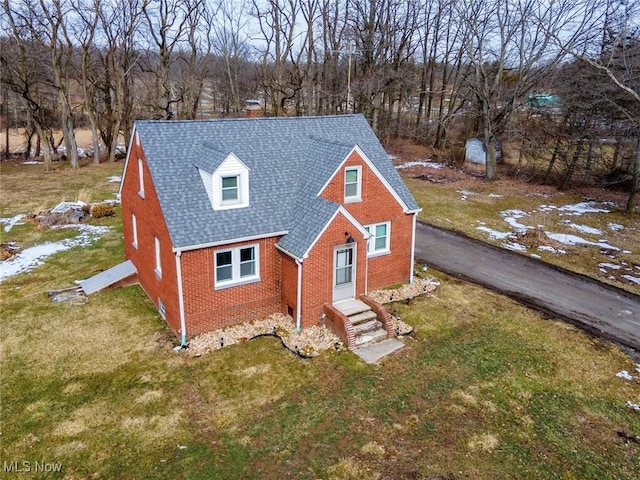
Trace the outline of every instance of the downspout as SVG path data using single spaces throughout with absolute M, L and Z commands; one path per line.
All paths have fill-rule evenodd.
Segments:
M 301 330 L 301 308 L 302 286 L 302 262 L 295 258 L 295 262 L 297 266 L 297 281 L 296 304 L 296 330 L 299 331 Z
M 418 212 L 413 213 L 412 228 L 412 236 L 410 265 L 409 274 L 409 284 L 413 284 L 413 272 L 415 260 L 415 250 L 416 228 L 417 218 Z
M 182 279 L 181 262 L 181 253 L 182 253 L 179 249 L 176 253 L 176 269 L 178 280 L 177 284 L 178 288 L 180 321 L 181 339 L 181 343 L 180 348 L 184 349 L 188 348 L 186 340 L 186 326 L 184 310 L 183 287 Z
M 365 254 L 365 286 L 364 291 L 365 295 L 368 295 L 368 264 L 369 260 L 368 251 Z M 365 245 L 365 249 L 368 250 L 368 242 L 366 240 Z

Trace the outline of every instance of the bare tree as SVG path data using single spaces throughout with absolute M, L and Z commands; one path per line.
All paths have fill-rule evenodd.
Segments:
M 297 21 L 301 10 L 300 0 L 269 0 L 264 2 L 253 0 L 253 13 L 258 22 L 260 33 L 260 44 L 261 70 L 263 87 L 270 103 L 273 116 L 280 116 L 284 114 L 288 103 L 295 98 L 302 87 L 302 79 L 299 66 L 306 37 L 298 31 Z
M 465 36 L 463 43 L 466 60 L 471 66 L 474 75 L 468 76 L 467 86 L 471 94 L 472 113 L 479 124 L 478 129 L 482 134 L 487 155 L 486 168 L 486 178 L 492 179 L 497 177 L 496 140 L 505 130 L 511 116 L 522 101 L 553 69 L 564 56 L 563 50 L 553 48 L 552 35 L 565 30 L 573 20 L 573 4 L 565 0 L 542 2 L 535 0 L 461 0 L 457 5 L 458 18 L 465 23 Z
M 170 77 L 170 70 L 176 59 L 174 52 L 178 46 L 185 38 L 188 23 L 190 16 L 198 14 L 198 7 L 194 10 L 188 10 L 192 6 L 185 0 L 143 0 L 142 11 L 146 26 L 145 33 L 150 47 L 147 53 L 147 58 L 150 64 L 145 67 L 146 71 L 152 73 L 154 88 L 149 89 L 147 100 L 155 118 L 172 119 L 176 113 L 175 105 L 183 100 L 181 91 L 176 91 Z
M 631 187 L 626 207 L 627 212 L 632 213 L 636 210 L 640 196 L 640 3 L 614 0 L 602 0 L 598 2 L 579 2 L 574 9 L 574 16 L 581 24 L 589 27 L 576 32 L 569 40 L 557 32 L 549 31 L 557 47 L 576 58 L 585 64 L 606 76 L 612 84 L 624 94 L 626 101 L 616 103 L 633 123 L 637 138 L 635 159 L 633 163 Z M 598 39 L 595 34 L 600 34 Z
M 240 73 L 242 65 L 248 58 L 249 50 L 248 37 L 246 31 L 249 18 L 247 15 L 249 6 L 244 2 L 237 2 L 233 0 L 221 0 L 219 4 L 215 22 L 212 26 L 212 36 L 213 50 L 218 60 L 219 67 L 217 73 L 222 78 L 221 87 L 225 97 L 223 101 L 225 113 L 239 113 L 242 107 L 242 100 L 239 89 L 240 85 Z
M 30 2 L 26 1 L 19 4 L 3 0 L 3 8 L 12 37 L 10 42 L 6 42 L 0 57 L 2 64 L 2 82 L 14 91 L 25 102 L 28 116 L 33 123 L 39 139 L 42 152 L 44 171 L 48 172 L 52 170 L 53 143 L 51 110 L 47 107 L 46 99 L 51 91 L 50 72 L 47 68 L 50 64 L 43 55 L 46 51 L 39 35 L 35 35 L 32 26 L 38 22 L 35 11 Z

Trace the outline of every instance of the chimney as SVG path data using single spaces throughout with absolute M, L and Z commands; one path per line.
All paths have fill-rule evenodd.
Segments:
M 245 108 L 244 108 L 247 118 L 252 118 L 263 117 L 264 113 L 261 105 L 259 100 L 254 99 L 250 99 L 245 101 Z

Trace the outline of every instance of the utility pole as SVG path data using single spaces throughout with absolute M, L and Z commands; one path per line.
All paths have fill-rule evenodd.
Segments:
M 353 40 L 349 40 L 348 60 L 348 64 L 347 87 L 347 94 L 346 109 L 348 113 L 350 109 L 351 86 L 351 62 L 352 56 Z

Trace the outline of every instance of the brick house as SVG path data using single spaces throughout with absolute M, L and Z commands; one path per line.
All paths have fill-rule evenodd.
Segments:
M 188 121 L 139 121 L 135 123 L 120 188 L 126 257 L 136 266 L 140 285 L 182 342 L 201 333 L 280 312 L 290 315 L 300 329 L 323 321 L 352 346 L 393 333 L 385 310 L 365 296 L 369 290 L 412 280 L 416 216 L 420 210 L 364 117 L 359 115 L 315 117 L 223 119 Z

